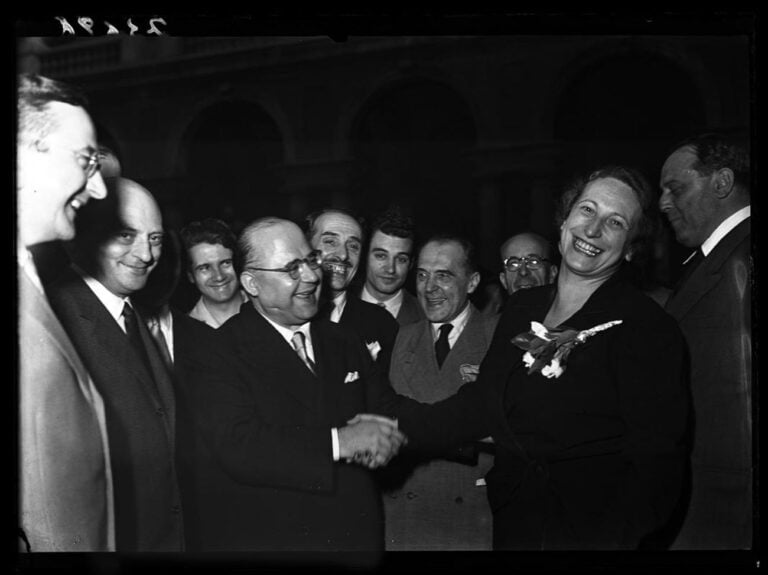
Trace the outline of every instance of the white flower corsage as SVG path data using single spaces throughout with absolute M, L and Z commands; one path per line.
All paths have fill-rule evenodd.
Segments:
M 528 369 L 528 374 L 539 372 L 546 378 L 559 378 L 565 370 L 568 357 L 574 347 L 585 342 L 588 338 L 600 332 L 622 323 L 624 320 L 614 320 L 585 330 L 579 331 L 573 329 L 549 330 L 541 323 L 532 321 L 530 331 L 522 333 L 512 339 L 512 344 L 525 351 L 522 359 L 524 364 Z

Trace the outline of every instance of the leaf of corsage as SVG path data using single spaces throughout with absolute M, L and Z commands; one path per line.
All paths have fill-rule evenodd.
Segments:
M 531 349 L 532 342 L 538 338 L 531 332 L 524 332 L 516 336 L 511 340 L 514 345 L 523 350 L 528 351 Z

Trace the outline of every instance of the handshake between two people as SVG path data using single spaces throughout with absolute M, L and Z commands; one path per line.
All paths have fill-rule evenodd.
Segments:
M 370 469 L 374 469 L 386 465 L 399 451 L 402 446 L 407 444 L 407 438 L 398 428 L 397 420 L 374 414 L 358 414 L 348 421 L 346 426 L 338 430 L 340 457 L 350 463 L 352 462 L 360 464 Z

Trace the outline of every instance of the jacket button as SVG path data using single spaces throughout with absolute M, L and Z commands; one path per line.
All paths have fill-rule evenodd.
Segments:
M 415 499 L 417 496 L 418 495 L 413 492 L 409 492 L 411 491 L 407 492 L 406 497 L 409 500 Z
M 162 417 L 165 416 L 166 412 L 166 411 L 164 408 L 160 407 L 156 409 L 157 416 L 158 415 Z
M 171 509 L 174 514 L 179 514 L 181 511 L 181 507 L 178 505 L 173 505 Z
M 463 503 L 463 498 L 460 496 L 459 496 L 455 498 L 455 503 L 459 504 Z

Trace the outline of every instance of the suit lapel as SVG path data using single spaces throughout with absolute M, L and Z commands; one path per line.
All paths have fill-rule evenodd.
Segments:
M 159 402 L 168 409 L 170 408 L 162 398 L 157 385 L 141 359 L 131 345 L 125 333 L 80 276 L 77 281 L 72 284 L 73 295 L 82 302 L 79 308 L 82 328 L 87 340 L 93 342 L 94 347 L 98 348 L 105 361 L 111 361 L 122 367 L 140 382 L 142 386 L 155 402 Z M 143 322 L 138 321 L 140 332 L 146 332 Z
M 81 380 L 87 379 L 87 373 L 69 337 L 60 322 L 55 315 L 46 297 L 34 285 L 21 268 L 16 268 L 20 279 L 20 299 L 21 303 L 20 310 L 22 317 L 28 316 L 39 322 L 42 327 L 49 332 L 53 340 L 59 347 L 62 353 L 77 373 Z
M 317 407 L 317 391 L 319 383 L 318 378 L 312 374 L 288 342 L 252 306 L 245 306 L 239 315 L 243 317 L 239 322 L 243 334 L 238 339 L 238 347 L 235 351 L 242 361 L 251 368 L 256 375 L 268 384 L 286 392 L 310 410 L 315 411 Z M 314 337 L 312 347 L 316 346 Z
M 750 235 L 750 218 L 747 218 L 727 234 L 693 272 L 684 284 L 680 286 L 677 292 L 667 303 L 665 307 L 666 311 L 679 320 L 685 316 L 703 296 L 716 286 L 721 278 L 720 270 L 735 248 Z

